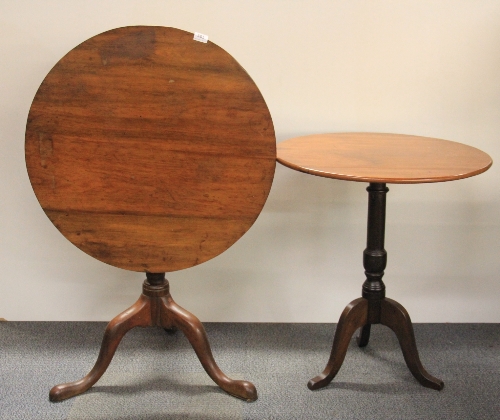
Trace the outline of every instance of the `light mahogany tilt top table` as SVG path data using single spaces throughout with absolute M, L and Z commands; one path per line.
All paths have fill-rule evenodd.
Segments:
M 443 382 L 429 374 L 420 362 L 411 321 L 406 309 L 395 301 L 385 297 L 385 286 L 382 280 L 387 260 L 387 254 L 384 247 L 386 196 L 388 189 L 385 183 L 425 183 L 457 180 L 479 174 L 487 170 L 492 164 L 491 157 L 478 149 L 455 142 L 432 138 L 405 135 L 365 133 L 340 133 L 312 135 L 294 138 L 278 144 L 277 159 L 282 164 L 296 170 L 324 177 L 369 183 L 367 190 L 369 194 L 368 210 L 367 245 L 363 257 L 366 279 L 362 287 L 362 297 L 351 302 L 342 313 L 337 327 L 329 360 L 323 373 L 309 381 L 308 387 L 312 390 L 327 386 L 338 372 L 344 360 L 351 337 L 358 328 L 362 328 L 357 342 L 361 348 L 368 344 L 371 324 L 382 324 L 392 329 L 397 336 L 407 365 L 413 375 L 423 386 L 439 390 L 444 386 Z

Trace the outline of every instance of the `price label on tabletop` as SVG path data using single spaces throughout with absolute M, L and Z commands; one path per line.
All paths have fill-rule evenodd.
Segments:
M 207 43 L 208 39 L 208 35 L 203 34 L 196 32 L 195 31 L 193 39 L 200 42 Z

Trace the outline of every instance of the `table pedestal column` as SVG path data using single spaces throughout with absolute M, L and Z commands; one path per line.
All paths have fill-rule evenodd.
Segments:
M 395 301 L 385 297 L 385 286 L 382 280 L 387 261 L 387 254 L 384 248 L 386 196 L 388 189 L 385 183 L 371 183 L 367 189 L 369 196 L 367 236 L 367 247 L 364 252 L 363 260 L 366 278 L 362 288 L 362 297 L 351 302 L 344 310 L 339 320 L 335 334 L 330 357 L 326 367 L 322 373 L 309 381 L 308 386 L 311 390 L 319 389 L 329 384 L 339 371 L 345 357 L 350 340 L 357 329 L 361 327 L 361 333 L 358 339 L 358 344 L 361 348 L 367 345 L 370 337 L 370 325 L 379 323 L 392 329 L 398 338 L 406 364 L 414 376 L 423 386 L 438 390 L 442 389 L 444 385 L 442 381 L 429 374 L 421 364 L 418 353 L 411 320 L 405 308 Z

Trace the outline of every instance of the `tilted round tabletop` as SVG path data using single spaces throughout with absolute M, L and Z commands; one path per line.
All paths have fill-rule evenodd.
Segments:
M 282 164 L 296 170 L 324 177 L 374 183 L 424 183 L 448 181 L 469 177 L 486 171 L 493 163 L 489 155 L 473 147 L 459 143 L 440 139 L 408 135 L 373 133 L 335 133 L 303 136 L 290 139 L 277 144 L 277 160 Z
M 161 272 L 173 271 L 197 265 L 225 251 L 247 231 L 257 218 L 268 196 L 275 170 L 276 148 L 274 129 L 269 111 L 258 88 L 242 67 L 225 51 L 211 42 L 204 43 L 193 40 L 193 34 L 173 28 L 136 26 L 115 29 L 96 36 L 80 44 L 61 59 L 46 76 L 35 96 L 28 117 L 25 148 L 28 174 L 37 198 L 46 214 L 63 235 L 79 248 L 97 259 L 114 266 L 134 271 Z

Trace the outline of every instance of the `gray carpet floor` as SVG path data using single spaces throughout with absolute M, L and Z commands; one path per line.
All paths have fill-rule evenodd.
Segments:
M 323 370 L 329 355 L 335 324 L 287 324 L 205 323 L 215 358 L 223 371 L 230 377 L 252 381 L 258 388 L 259 400 L 249 403 L 233 398 L 222 391 L 207 377 L 183 333 L 169 335 L 157 328 L 134 329 L 125 336 L 107 372 L 87 393 L 59 403 L 49 403 L 48 392 L 53 385 L 79 379 L 88 373 L 96 359 L 106 323 L 96 322 L 0 322 L 0 419 L 109 419 L 404 419 L 500 419 L 500 324 L 415 324 L 415 332 L 422 362 L 428 371 L 445 382 L 445 388 L 440 392 L 422 387 L 412 376 L 405 365 L 396 337 L 389 329 L 377 325 L 373 327 L 370 344 L 364 349 L 358 348 L 353 339 L 344 363 L 338 375 L 328 387 L 312 392 L 305 387 L 308 380 Z

